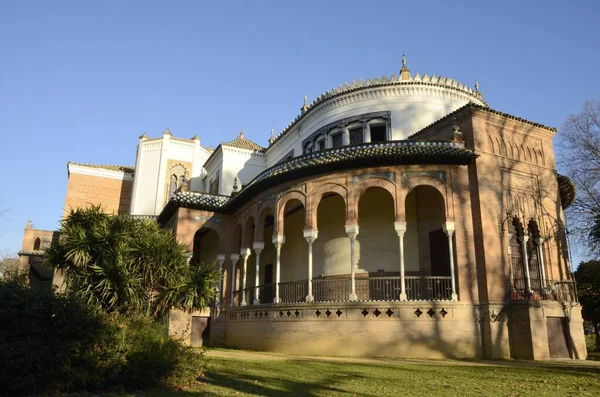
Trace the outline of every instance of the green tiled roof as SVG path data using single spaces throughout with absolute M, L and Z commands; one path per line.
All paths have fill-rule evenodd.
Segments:
M 234 140 L 229 142 L 223 143 L 223 145 L 244 149 L 256 151 L 260 151 L 264 150 L 264 148 L 241 135 L 242 136 L 240 136 Z
M 262 172 L 248 184 L 234 197 L 216 195 L 194 192 L 178 192 L 170 200 L 161 213 L 158 218 L 159 223 L 166 222 L 178 207 L 191 208 L 219 212 L 231 212 L 262 191 L 281 183 L 298 178 L 318 175 L 323 173 L 355 168 L 388 165 L 423 164 L 447 164 L 466 165 L 473 160 L 476 156 L 471 150 L 467 149 L 461 144 L 444 141 L 391 141 L 379 143 L 369 143 L 353 146 L 348 146 L 311 153 L 296 157 L 272 167 Z

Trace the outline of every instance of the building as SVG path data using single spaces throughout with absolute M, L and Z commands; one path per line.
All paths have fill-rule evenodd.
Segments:
M 572 201 L 574 189 L 569 180 L 557 175 L 552 142 L 556 129 L 491 109 L 484 100 L 476 82 L 474 90 L 450 78 L 411 74 L 404 59 L 399 75 L 363 80 L 334 88 L 309 103 L 306 98 L 299 114 L 277 137 L 273 132 L 266 148 L 246 139 L 243 133 L 213 150 L 203 147 L 199 137 L 179 139 L 166 130 L 160 138 L 139 137 L 135 168 L 67 163 L 69 181 L 65 208 L 101 202 L 112 213 L 156 217 L 157 222 L 173 231 L 195 261 L 216 261 L 223 274 L 217 303 L 210 313 L 172 313 L 171 329 L 176 335 L 184 331 L 194 344 L 201 343 L 202 336 L 213 345 L 306 354 L 367 356 L 547 359 L 553 357 L 586 358 L 581 312 L 571 274 L 562 211 Z M 26 229 L 21 259 L 25 268 L 30 262 L 33 275 L 41 246 L 34 245 L 39 231 Z

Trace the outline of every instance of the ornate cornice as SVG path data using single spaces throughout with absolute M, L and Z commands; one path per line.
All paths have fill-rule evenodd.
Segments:
M 322 113 L 348 104 L 363 100 L 385 97 L 410 96 L 428 96 L 439 98 L 458 100 L 477 103 L 487 108 L 487 104 L 482 98 L 479 92 L 450 78 L 424 75 L 423 78 L 418 74 L 408 80 L 400 80 L 393 74 L 389 78 L 385 75 L 381 78 L 367 79 L 364 83 L 361 78 L 357 84 L 354 80 L 351 84 L 346 83 L 323 93 L 309 104 L 307 109 L 299 115 L 292 121 L 277 135 L 267 151 L 286 136 L 288 132 L 303 123 L 308 122 Z

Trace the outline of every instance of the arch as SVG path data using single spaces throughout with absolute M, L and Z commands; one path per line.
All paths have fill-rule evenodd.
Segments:
M 379 187 L 389 192 L 394 200 L 395 217 L 398 218 L 399 211 L 398 208 L 398 203 L 396 191 L 396 185 L 388 179 L 376 177 L 370 177 L 361 181 L 353 187 L 352 194 L 352 200 L 349 206 L 348 221 L 353 220 L 357 221 L 358 209 L 358 204 L 362 195 L 364 194 L 367 189 L 374 187 Z
M 283 221 L 285 213 L 285 209 L 289 201 L 294 200 L 298 200 L 306 209 L 306 195 L 302 192 L 298 190 L 292 190 L 285 193 L 280 197 L 278 198 L 276 208 L 277 206 L 276 221 L 276 233 L 283 233 Z
M 245 220 L 243 229 L 242 248 L 252 248 L 252 244 L 255 240 L 254 239 L 256 224 L 254 216 L 250 214 Z
M 406 200 L 411 191 L 412 191 L 420 186 L 428 186 L 434 188 L 439 193 L 440 193 L 444 202 L 445 213 L 448 220 L 453 220 L 453 212 L 450 206 L 448 198 L 447 186 L 440 181 L 432 177 L 422 176 L 418 177 L 410 178 L 403 183 L 406 192 L 403 198 L 402 202 L 397 204 L 405 206 Z
M 395 230 L 394 224 L 396 217 L 394 196 L 388 190 L 378 186 L 374 186 L 365 190 L 358 200 L 358 207 L 357 220 L 359 228 L 359 233 L 357 237 L 358 247 L 357 264 L 359 272 L 364 271 L 371 273 L 387 273 L 398 274 L 398 265 L 400 261 L 398 246 L 398 236 Z
M 326 183 L 313 190 L 310 196 L 310 224 L 306 226 L 310 228 L 317 228 L 317 213 L 319 205 L 324 195 L 331 193 L 339 195 L 343 199 L 345 208 L 345 221 L 349 220 L 348 219 L 348 191 L 346 187 L 342 185 L 335 183 Z
M 220 235 L 218 231 L 210 226 L 208 227 L 203 226 L 195 232 L 193 239 L 193 253 L 191 263 L 197 265 L 201 263 L 211 263 L 215 262 L 220 249 Z
M 501 145 L 502 145 L 501 149 L 501 153 L 503 156 L 507 156 L 507 147 L 504 138 L 502 138 L 501 141 Z
M 308 259 L 307 243 L 304 237 L 304 232 L 306 221 L 306 208 L 298 197 L 285 200 L 285 204 L 281 209 L 281 219 L 278 220 L 281 224 L 280 234 L 285 235 L 285 243 L 281 248 L 280 271 L 281 282 L 296 280 L 307 279 L 306 267 Z
M 448 239 L 443 230 L 443 224 L 447 220 L 443 195 L 438 189 L 430 185 L 419 185 L 411 189 L 405 199 L 407 229 L 404 238 L 406 272 L 410 275 L 445 277 L 450 277 L 450 259 Z M 422 299 L 427 298 L 422 296 L 413 296 L 409 295 L 409 299 Z M 450 291 L 443 291 L 447 296 Z
M 489 144 L 491 152 L 495 154 L 496 154 L 496 152 L 494 142 L 494 137 L 493 139 L 491 135 L 488 135 Z
M 41 240 L 38 236 L 34 241 L 33 248 L 33 250 L 40 250 L 41 244 Z
M 273 203 L 269 200 L 266 202 L 262 202 L 257 213 L 257 222 L 255 230 L 255 241 L 264 242 L 268 242 L 272 240 L 264 235 L 267 223 L 272 225 L 274 222 L 275 211 Z M 269 216 L 272 218 L 269 221 Z

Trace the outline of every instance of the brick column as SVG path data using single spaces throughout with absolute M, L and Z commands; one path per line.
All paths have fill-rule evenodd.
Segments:
M 312 250 L 313 244 L 316 239 L 318 235 L 318 231 L 315 229 L 307 229 L 302 232 L 308 244 L 308 290 L 306 298 L 306 302 L 314 302 L 314 297 L 312 293 L 313 266 L 313 252 Z
M 347 234 L 350 240 L 350 254 L 351 260 L 350 258 L 351 272 L 351 291 L 349 297 L 349 301 L 356 301 L 357 299 L 356 291 L 355 274 L 355 241 L 357 236 L 359 232 L 359 226 L 356 224 L 352 225 L 346 225 L 345 228 Z
M 260 266 L 260 255 L 264 247 L 264 242 L 256 242 L 252 245 L 256 254 L 255 283 L 255 296 L 253 302 L 256 305 L 260 304 L 259 293 L 259 286 L 260 280 L 259 276 Z
M 403 238 L 406 231 L 406 227 L 407 223 L 405 222 L 395 222 L 394 225 L 399 238 L 400 265 L 401 290 L 399 298 L 402 302 L 407 300 L 406 288 L 405 283 L 405 260 L 404 253 Z
M 242 258 L 243 264 L 242 286 L 242 291 L 241 306 L 246 306 L 247 304 L 245 293 L 247 276 L 247 260 L 251 253 L 250 249 L 248 248 L 242 248 L 240 254 Z
M 281 235 L 275 235 L 272 237 L 272 241 L 275 246 L 276 250 L 276 257 L 275 280 L 275 295 L 273 303 L 277 304 L 281 302 L 279 295 L 280 273 L 281 249 L 282 246 L 285 242 L 285 236 Z
M 235 293 L 236 279 L 235 272 L 236 264 L 239 260 L 240 256 L 239 254 L 230 254 L 230 260 L 232 265 L 231 282 L 231 289 L 230 293 L 231 297 L 230 302 L 230 307 L 234 307 L 234 297 Z
M 451 300 L 456 301 L 458 300 L 455 283 L 455 272 L 454 268 L 453 247 L 453 236 L 455 229 L 455 222 L 445 222 L 443 225 L 443 231 L 447 234 L 448 238 L 449 250 L 449 254 L 451 278 L 451 286 L 452 290 L 451 295 Z

